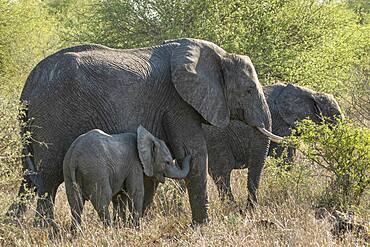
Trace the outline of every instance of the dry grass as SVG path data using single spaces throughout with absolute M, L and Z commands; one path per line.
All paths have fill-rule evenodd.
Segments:
M 344 235 L 340 240 L 331 234 L 332 226 L 328 220 L 319 220 L 315 218 L 315 213 L 311 201 L 315 194 L 312 188 L 307 190 L 294 188 L 288 189 L 283 186 L 278 187 L 279 179 L 272 173 L 267 170 L 263 178 L 260 193 L 260 204 L 254 213 L 238 214 L 235 209 L 222 205 L 218 198 L 214 184 L 209 180 L 208 187 L 210 204 L 209 209 L 211 221 L 208 225 L 194 228 L 189 226 L 191 214 L 186 194 L 182 194 L 177 184 L 173 181 L 168 179 L 165 185 L 160 188 L 156 196 L 155 203 L 146 217 L 142 219 L 140 231 L 124 227 L 107 229 L 103 227 L 94 211 L 88 202 L 83 215 L 84 232 L 72 240 L 68 230 L 70 223 L 69 209 L 63 185 L 59 191 L 57 197 L 55 210 L 57 222 L 61 225 L 61 238 L 57 241 L 49 240 L 47 230 L 32 227 L 33 214 L 35 207 L 33 206 L 18 224 L 11 224 L 4 219 L 0 220 L 0 246 L 7 246 L 341 246 L 366 245 L 365 241 L 351 233 Z M 239 204 L 244 207 L 246 198 L 246 184 L 245 171 L 235 171 L 232 178 L 233 189 Z M 14 196 L 16 191 L 9 191 L 2 188 L 0 192 L 1 201 L 0 208 L 1 215 L 4 215 Z M 361 215 L 361 221 L 369 221 L 368 211 Z

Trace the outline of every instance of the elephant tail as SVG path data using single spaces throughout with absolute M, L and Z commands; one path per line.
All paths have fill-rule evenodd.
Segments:
M 22 153 L 22 166 L 25 171 L 24 178 L 31 181 L 32 185 L 36 187 L 36 190 L 39 196 L 44 194 L 44 187 L 42 178 L 40 174 L 37 170 L 37 168 L 34 162 L 33 152 L 32 147 L 32 142 L 27 141 L 23 144 Z M 29 123 L 28 110 L 28 102 L 23 100 L 22 104 L 24 107 L 20 109 L 19 114 L 19 120 L 21 127 L 20 135 L 24 140 L 28 131 L 30 131 Z
M 68 201 L 72 212 L 80 212 L 83 206 L 83 200 L 81 187 L 79 185 L 76 178 L 76 174 L 78 167 L 78 163 L 74 158 L 73 151 L 75 142 L 74 141 L 69 149 L 66 154 L 63 163 L 63 168 L 66 192 Z
M 69 183 L 70 183 L 74 190 L 75 189 L 79 189 L 79 188 L 76 177 L 76 173 L 78 166 L 78 165 L 75 159 L 74 158 L 73 154 L 75 143 L 76 141 L 72 143 L 71 147 L 70 147 L 65 155 L 64 162 L 63 160 L 63 165 L 64 179 L 66 184 Z

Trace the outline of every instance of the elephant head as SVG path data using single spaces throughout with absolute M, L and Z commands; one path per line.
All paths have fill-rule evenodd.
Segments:
M 271 139 L 281 140 L 270 132 L 271 118 L 268 106 L 265 99 L 262 87 L 259 82 L 255 69 L 249 57 L 247 56 L 232 54 L 228 53 L 221 48 L 212 43 L 206 41 L 193 39 L 180 39 L 165 42 L 177 44 L 172 53 L 171 60 L 171 75 L 172 81 L 179 95 L 201 115 L 207 123 L 221 128 L 225 127 L 229 124 L 230 119 L 242 121 L 249 125 L 257 128 Z
M 281 92 L 275 97 L 274 102 L 279 113 L 282 118 L 290 127 L 294 127 L 296 122 L 303 119 L 309 117 L 313 122 L 319 123 L 322 121 L 321 116 L 326 117 L 334 123 L 336 118 L 343 118 L 339 105 L 332 95 L 324 93 L 318 92 L 302 87 L 293 85 L 294 84 L 289 84 L 284 86 Z
M 181 169 L 173 159 L 171 154 L 167 146 L 163 141 L 159 139 L 154 137 L 150 132 L 140 125 L 137 130 L 137 146 L 140 160 L 143 166 L 144 174 L 150 177 L 155 177 L 158 181 L 163 183 L 166 177 L 177 179 L 184 179 L 188 175 L 190 168 L 190 156 L 186 157 L 183 163 L 183 168 Z

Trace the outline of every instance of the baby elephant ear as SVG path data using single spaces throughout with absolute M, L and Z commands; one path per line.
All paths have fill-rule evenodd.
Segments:
M 142 126 L 140 125 L 137 130 L 137 147 L 139 155 L 140 160 L 143 166 L 145 175 L 149 176 L 149 177 L 153 176 L 153 166 L 154 156 L 153 158 L 154 152 L 154 143 L 155 137 L 147 130 Z

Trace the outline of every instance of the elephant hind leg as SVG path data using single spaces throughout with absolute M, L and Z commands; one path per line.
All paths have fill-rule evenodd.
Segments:
M 73 186 L 71 181 L 65 183 L 67 195 L 67 197 L 70 207 L 72 218 L 71 232 L 74 234 L 78 231 L 76 229 L 81 230 L 81 216 L 85 202 L 85 200 L 83 197 L 79 187 L 75 187 Z
M 93 191 L 96 191 L 92 194 L 90 199 L 92 204 L 94 208 L 97 212 L 101 221 L 102 221 L 105 226 L 112 226 L 112 223 L 109 211 L 109 205 L 112 198 L 113 197 L 111 188 L 106 184 L 109 184 L 109 181 L 105 181 L 106 183 L 102 186 L 98 185 L 96 190 Z
M 44 228 L 50 226 L 56 227 L 56 223 L 54 221 L 54 204 L 57 190 L 60 184 L 61 183 L 55 184 L 55 182 L 52 184 L 45 183 L 45 190 L 43 194 L 38 198 L 37 203 L 36 213 L 35 216 L 34 223 L 33 223 L 35 227 L 40 227 Z
M 109 204 L 100 208 L 96 208 L 97 211 L 100 219 L 106 227 L 112 226 L 112 223 L 109 210 L 109 208 L 108 210 Z
M 83 211 L 84 203 L 85 205 L 85 200 L 83 199 L 82 198 L 78 206 L 71 208 L 72 220 L 71 231 L 74 235 L 79 229 L 81 232 L 81 216 Z
M 214 178 L 214 180 L 218 190 L 219 196 L 222 201 L 226 201 L 231 204 L 236 206 L 236 202 L 234 197 L 232 193 L 230 182 L 230 178 L 231 174 L 229 171 L 228 173 L 220 175 Z
M 125 224 L 127 220 L 126 217 L 127 204 L 128 198 L 127 194 L 123 189 L 119 194 L 115 195 L 112 199 L 113 207 L 113 222 L 115 223 L 119 223 L 117 222 L 121 221 Z

